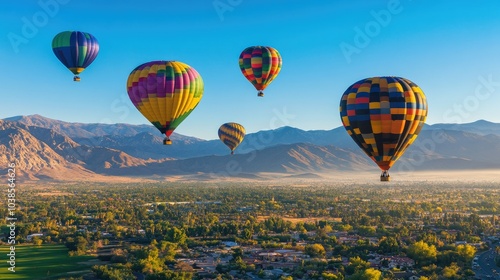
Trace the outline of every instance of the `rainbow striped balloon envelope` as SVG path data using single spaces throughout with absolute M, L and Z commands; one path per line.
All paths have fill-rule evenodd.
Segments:
M 56 56 L 74 75 L 74 81 L 80 81 L 80 77 L 78 75 L 82 72 L 94 61 L 98 54 L 99 50 L 99 45 L 97 39 L 89 33 L 77 31 L 66 31 L 58 34 L 53 38 L 52 45 L 53 52 Z
M 347 132 L 361 149 L 379 166 L 381 170 L 387 172 L 391 167 L 405 151 L 416 139 L 424 124 L 427 116 L 427 102 L 423 91 L 414 83 L 407 79 L 399 77 L 373 77 L 361 80 L 348 87 L 342 96 L 340 103 L 340 114 L 342 122 Z
M 282 66 L 282 59 L 278 51 L 272 47 L 260 46 L 247 47 L 240 55 L 239 60 L 239 65 L 242 72 L 246 79 L 251 82 L 258 91 L 258 96 L 263 96 L 263 90 L 276 78 L 280 71 Z
M 220 126 L 219 130 L 218 131 L 218 135 L 220 139 L 224 144 L 230 148 L 231 152 L 231 154 L 233 154 L 236 147 L 243 141 L 246 132 L 244 127 L 240 124 L 232 122 L 228 123 L 226 123 Z
M 129 75 L 127 83 L 127 91 L 130 99 L 134 105 L 161 133 L 167 135 L 163 144 L 171 144 L 170 136 L 178 126 L 196 107 L 202 98 L 204 87 L 202 78 L 195 69 L 184 63 L 176 61 L 152 61 L 147 63 L 142 64 L 134 69 Z

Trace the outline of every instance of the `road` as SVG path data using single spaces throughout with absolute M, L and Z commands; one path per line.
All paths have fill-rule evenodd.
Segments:
M 495 258 L 495 254 L 494 249 L 490 249 L 490 250 L 484 252 L 478 255 L 477 254 L 478 259 L 477 263 L 479 267 L 473 270 L 476 272 L 476 278 L 479 279 L 491 279 L 500 280 L 500 267 L 496 266 L 494 258 Z M 490 276 L 492 277 L 487 277 Z

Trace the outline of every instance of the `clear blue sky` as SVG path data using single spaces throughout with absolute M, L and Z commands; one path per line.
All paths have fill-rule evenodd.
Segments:
M 177 133 L 207 139 L 217 139 L 217 129 L 222 123 L 231 121 L 242 123 L 249 133 L 289 125 L 306 130 L 335 128 L 341 125 L 338 108 L 340 98 L 346 88 L 356 81 L 371 76 L 392 75 L 408 78 L 420 86 L 428 97 L 429 113 L 427 123 L 463 123 L 483 119 L 500 123 L 500 0 L 473 1 L 391 0 L 339 1 L 255 0 L 127 1 L 25 0 L 21 1 L 3 1 L 0 5 L 0 35 L 0 77 L 2 101 L 0 118 L 22 115 L 38 114 L 51 118 L 72 122 L 149 124 L 128 99 L 126 81 L 129 74 L 139 64 L 153 60 L 177 60 L 189 64 L 201 74 L 205 83 L 204 96 L 197 108 L 177 129 Z M 100 52 L 94 63 L 82 73 L 80 83 L 72 82 L 73 75 L 57 59 L 51 49 L 51 40 L 58 32 L 77 29 L 93 34 L 100 42 Z M 284 58 L 282 71 L 266 90 L 265 98 L 258 98 L 255 90 L 239 71 L 238 56 L 244 48 L 254 45 L 267 45 L 276 48 Z

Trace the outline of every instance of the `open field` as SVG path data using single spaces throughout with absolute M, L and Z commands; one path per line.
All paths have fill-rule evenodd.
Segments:
M 0 279 L 4 280 L 11 279 L 28 279 L 32 280 L 39 279 L 57 279 L 66 276 L 68 277 L 81 275 L 90 271 L 92 263 L 90 261 L 95 258 L 88 256 L 81 256 L 69 257 L 67 248 L 62 245 L 24 246 L 16 246 L 16 260 L 14 273 L 7 269 L 11 266 L 6 262 L 7 258 L 6 254 L 9 253 L 9 247 L 3 244 L 0 248 L 1 261 L 0 272 Z

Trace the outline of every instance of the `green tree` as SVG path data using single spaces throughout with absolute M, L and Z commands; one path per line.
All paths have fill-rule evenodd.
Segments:
M 241 257 L 243 256 L 243 252 L 242 248 L 238 247 L 236 248 L 231 249 L 233 250 L 233 254 L 232 255 L 235 260 L 238 257 L 242 258 Z
M 32 239 L 34 240 L 33 241 L 34 245 L 39 246 L 41 246 L 43 242 L 44 241 L 40 238 L 36 237 Z
M 239 256 L 235 258 L 233 264 L 234 262 L 234 268 L 240 271 L 244 272 L 247 268 L 247 264 L 242 260 L 241 256 Z
M 385 236 L 381 238 L 379 242 L 379 249 L 381 253 L 393 253 L 398 252 L 400 247 L 396 238 L 392 237 L 385 237 Z
M 437 254 L 437 250 L 435 246 L 433 245 L 429 245 L 423 241 L 418 241 L 408 247 L 407 252 L 408 256 L 414 260 L 417 266 L 423 266 L 429 264 L 430 264 L 436 261 Z
M 456 246 L 456 250 L 458 254 L 461 258 L 461 260 L 467 263 L 471 262 L 475 255 L 477 250 L 476 249 L 475 247 L 468 244 L 462 245 L 463 244 Z
M 355 274 L 348 278 L 348 279 L 357 280 L 382 280 L 382 272 L 376 269 L 371 268 L 367 268 L 369 269 L 362 270 L 355 273 Z
M 166 241 L 161 241 L 160 244 L 160 251 L 165 259 L 169 261 L 175 260 L 174 259 L 174 257 L 178 248 L 178 245 L 175 243 L 170 242 Z
M 161 272 L 164 270 L 165 266 L 163 262 L 159 257 L 159 250 L 155 247 L 151 248 L 145 249 L 141 255 L 145 256 L 145 257 L 138 260 L 137 264 L 142 272 L 148 274 L 152 274 L 156 273 Z
M 131 270 L 127 268 L 115 268 L 104 265 L 99 265 L 101 266 L 93 266 L 92 269 L 93 273 L 97 276 L 98 279 L 109 280 L 131 280 L 136 279 Z
M 176 243 L 180 245 L 184 245 L 187 239 L 187 237 L 186 233 L 182 230 L 174 226 L 168 230 L 166 236 L 165 234 L 165 239 L 170 242 Z
M 349 260 L 349 264 L 346 268 L 346 273 L 349 274 L 355 274 L 361 272 L 362 272 L 367 269 L 370 268 L 370 263 L 366 261 L 365 261 L 358 256 L 354 257 L 351 257 Z
M 326 253 L 326 251 L 322 244 L 316 244 L 309 245 L 311 244 L 305 246 L 305 253 L 312 257 L 325 257 Z
M 323 272 L 321 276 L 323 279 L 328 280 L 342 280 L 345 278 L 340 274 L 336 274 Z
M 443 269 L 442 274 L 445 278 L 450 279 L 458 279 L 459 275 L 458 272 L 459 274 L 460 267 L 455 263 L 453 263 L 449 266 L 447 266 Z

